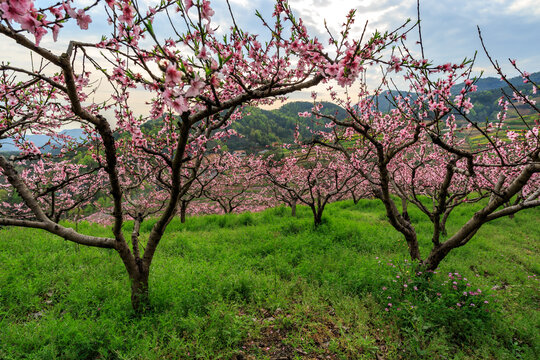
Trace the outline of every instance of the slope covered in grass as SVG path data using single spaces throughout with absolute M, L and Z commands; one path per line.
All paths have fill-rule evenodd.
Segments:
M 150 277 L 152 310 L 141 317 L 134 317 L 130 307 L 128 279 L 120 260 L 114 252 L 78 246 L 38 230 L 3 228 L 0 235 L 0 359 L 9 359 L 348 359 L 537 359 L 540 353 L 539 272 L 540 210 L 528 210 L 511 219 L 502 219 L 485 226 L 470 244 L 451 253 L 438 272 L 428 279 L 412 277 L 413 267 L 406 260 L 407 251 L 400 235 L 387 224 L 382 207 L 374 200 L 364 200 L 355 206 L 350 200 L 329 205 L 323 225 L 314 230 L 310 210 L 300 206 L 298 218 L 291 218 L 287 208 L 274 208 L 261 213 L 188 218 L 187 223 L 172 222 L 158 250 Z M 430 222 L 419 213 L 411 211 L 416 227 L 426 235 L 422 240 L 427 252 Z M 474 207 L 457 211 L 449 222 L 449 232 L 471 215 Z M 108 229 L 83 223 L 78 228 L 88 233 L 107 235 Z M 150 223 L 141 232 L 149 232 Z

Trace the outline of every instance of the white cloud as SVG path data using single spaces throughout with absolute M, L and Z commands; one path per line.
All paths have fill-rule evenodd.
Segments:
M 413 0 L 396 1 L 388 0 L 367 0 L 345 1 L 302 0 L 291 1 L 291 7 L 305 20 L 307 24 L 315 28 L 320 32 L 325 32 L 324 25 L 325 20 L 331 30 L 336 31 L 340 30 L 346 16 L 351 9 L 356 9 L 356 24 L 355 22 L 356 35 L 362 31 L 365 21 L 369 21 L 372 30 L 376 27 L 381 28 L 382 26 L 386 30 L 395 25 L 390 23 L 388 20 L 393 20 L 397 14 L 404 14 L 413 4 Z M 407 18 L 404 16 L 403 21 Z
M 487 45 L 492 55 L 497 59 L 503 61 L 508 58 L 516 58 L 526 71 L 532 72 L 540 70 L 540 53 L 537 46 L 540 23 L 540 7 L 537 0 L 422 0 L 421 4 L 422 26 L 426 55 L 438 62 L 459 61 L 465 57 L 472 57 L 475 50 L 480 50 L 480 44 L 476 30 L 476 25 L 480 25 Z M 366 20 L 369 21 L 368 34 L 375 29 L 382 30 L 390 30 L 400 25 L 408 18 L 416 19 L 416 0 L 288 0 L 296 16 L 303 18 L 309 30 L 325 43 L 324 20 L 334 34 L 338 34 L 348 12 L 352 8 L 356 9 L 356 20 L 351 37 L 359 37 Z M 50 34 L 43 39 L 42 45 L 50 48 L 58 54 L 65 50 L 69 39 L 75 39 L 83 41 L 98 41 L 101 36 L 110 32 L 102 5 L 92 8 L 91 13 L 93 20 L 88 31 L 82 31 L 72 22 L 60 33 L 59 42 L 54 43 Z M 268 34 L 266 30 L 262 28 L 260 20 L 255 17 L 255 9 L 259 10 L 267 20 L 271 20 L 274 2 L 269 0 L 230 0 L 238 25 L 252 33 Z M 29 52 L 3 36 L 0 41 L 0 61 L 10 61 L 15 65 L 29 67 L 30 63 Z M 225 33 L 231 25 L 226 0 L 211 0 L 212 5 L 217 12 L 211 23 L 220 27 L 219 33 Z M 158 35 L 172 36 L 167 20 L 157 17 L 154 26 Z M 477 69 L 486 69 L 486 75 L 493 75 L 493 71 L 485 56 L 480 51 L 477 62 Z M 161 0 L 139 0 L 144 6 L 157 4 Z M 140 91 L 132 99 L 143 104 L 145 99 Z M 103 98 L 108 95 L 108 90 L 104 85 L 97 94 Z M 75 1 L 78 8 L 94 0 Z M 410 36 L 412 48 L 417 35 L 415 31 Z M 147 107 L 141 106 L 140 113 L 144 112 Z M 319 89 L 322 97 L 325 87 Z M 370 78 L 373 83 L 376 78 Z
M 508 7 L 508 10 L 515 13 L 522 13 L 526 12 L 532 15 L 536 16 L 540 16 L 540 8 L 539 4 L 537 0 L 513 0 Z

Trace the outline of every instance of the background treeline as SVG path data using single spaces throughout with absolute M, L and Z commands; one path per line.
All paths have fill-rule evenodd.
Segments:
M 312 117 L 307 118 L 298 116 L 298 113 L 310 112 L 314 103 L 306 102 L 292 102 L 282 106 L 278 109 L 272 110 L 265 110 L 258 108 L 251 107 L 245 108 L 243 112 L 246 116 L 232 124 L 232 128 L 237 131 L 240 136 L 234 136 L 227 140 L 226 145 L 230 151 L 241 150 L 245 150 L 250 153 L 258 152 L 269 148 L 275 143 L 293 143 L 296 128 L 298 128 L 301 139 L 311 139 L 313 136 L 311 131 L 320 131 L 325 129 L 326 120 L 322 119 L 316 119 Z M 327 102 L 323 102 L 323 108 L 322 113 L 330 115 L 335 115 L 338 119 L 343 119 L 347 116 L 345 110 L 335 104 Z

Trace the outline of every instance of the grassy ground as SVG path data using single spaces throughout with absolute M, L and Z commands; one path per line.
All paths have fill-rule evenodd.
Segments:
M 399 234 L 387 225 L 382 207 L 375 201 L 365 200 L 356 205 L 349 201 L 331 204 L 326 211 L 324 225 L 313 229 L 311 214 L 307 208 L 299 207 L 299 218 L 291 218 L 287 208 L 270 209 L 262 213 L 188 218 L 187 223 L 172 222 L 158 249 L 151 274 L 152 310 L 141 317 L 135 317 L 130 310 L 128 279 L 118 256 L 112 251 L 78 246 L 37 230 L 0 229 L 0 359 L 384 359 L 536 359 L 540 358 L 539 272 L 540 209 L 532 210 L 486 225 L 468 245 L 453 252 L 432 278 L 412 277 L 413 267 L 406 260 L 406 247 Z M 423 237 L 424 255 L 428 247 L 429 222 L 414 210 L 411 215 Z M 450 233 L 472 213 L 473 207 L 457 211 L 450 220 Z M 109 231 L 98 226 L 81 224 L 79 228 L 88 233 L 106 235 Z M 141 230 L 148 233 L 151 224 Z

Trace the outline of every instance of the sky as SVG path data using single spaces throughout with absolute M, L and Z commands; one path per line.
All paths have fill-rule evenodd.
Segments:
M 466 57 L 472 57 L 476 50 L 481 51 L 481 46 L 476 26 L 481 28 L 486 45 L 492 56 L 500 61 L 505 61 L 509 58 L 515 58 L 529 72 L 540 71 L 540 7 L 537 0 L 422 0 L 420 4 L 422 34 L 424 43 L 425 55 L 437 63 L 458 62 Z M 290 5 L 298 16 L 302 17 L 312 32 L 320 34 L 321 38 L 327 39 L 324 33 L 324 19 L 334 33 L 338 30 L 349 10 L 356 9 L 356 33 L 360 34 L 366 21 L 368 21 L 368 31 L 377 30 L 381 31 L 394 29 L 408 19 L 417 20 L 417 0 L 360 0 L 338 1 L 316 0 L 290 0 Z M 258 9 L 267 14 L 271 12 L 272 2 L 261 0 L 232 0 L 234 10 L 239 9 L 244 15 L 241 20 L 252 29 L 258 28 L 259 21 L 246 15 Z M 476 69 L 485 71 L 485 75 L 495 75 L 485 55 L 479 53 Z M 416 32 L 410 35 L 416 39 Z
M 422 0 L 420 4 L 422 34 L 424 42 L 425 55 L 436 63 L 459 62 L 466 57 L 471 58 L 477 50 L 479 51 L 475 68 L 477 74 L 484 70 L 484 77 L 496 75 L 481 49 L 477 26 L 481 29 L 487 47 L 493 57 L 504 64 L 510 76 L 516 76 L 510 69 L 507 58 L 517 59 L 521 68 L 532 73 L 540 70 L 540 7 L 537 0 Z M 318 36 L 325 45 L 329 36 L 325 34 L 324 23 L 325 19 L 331 31 L 337 33 L 349 10 L 356 9 L 356 21 L 352 34 L 360 35 L 366 21 L 368 21 L 368 32 L 392 30 L 408 19 L 417 20 L 416 0 L 289 0 L 290 5 L 297 16 L 302 18 L 311 33 Z M 60 40 L 54 44 L 50 35 L 44 38 L 42 45 L 58 53 L 66 49 L 68 39 L 74 38 L 81 41 L 98 41 L 107 28 L 103 6 L 99 6 L 91 10 L 93 21 L 87 31 L 80 30 L 73 23 L 60 33 Z M 273 9 L 273 0 L 230 0 L 238 25 L 251 33 L 265 33 L 260 21 L 254 14 L 258 10 L 269 20 Z M 0 38 L 0 61 L 10 61 L 14 64 L 26 66 L 30 63 L 29 53 L 5 38 Z M 216 14 L 211 22 L 221 25 L 219 31 L 227 30 L 231 23 L 225 0 L 210 0 Z M 309 99 L 309 93 L 294 94 L 290 99 Z M 142 104 L 145 95 L 142 91 L 134 97 Z M 74 3 L 80 6 L 93 2 L 93 0 L 81 0 Z M 160 0 L 138 0 L 139 3 L 154 4 Z M 416 31 L 409 36 L 412 45 L 417 38 Z M 50 3 L 44 0 L 39 0 L 38 5 Z M 156 22 L 153 29 L 160 29 L 160 23 Z M 142 113 L 146 109 L 141 105 L 138 110 Z M 104 88 L 100 90 L 104 93 L 108 90 Z

